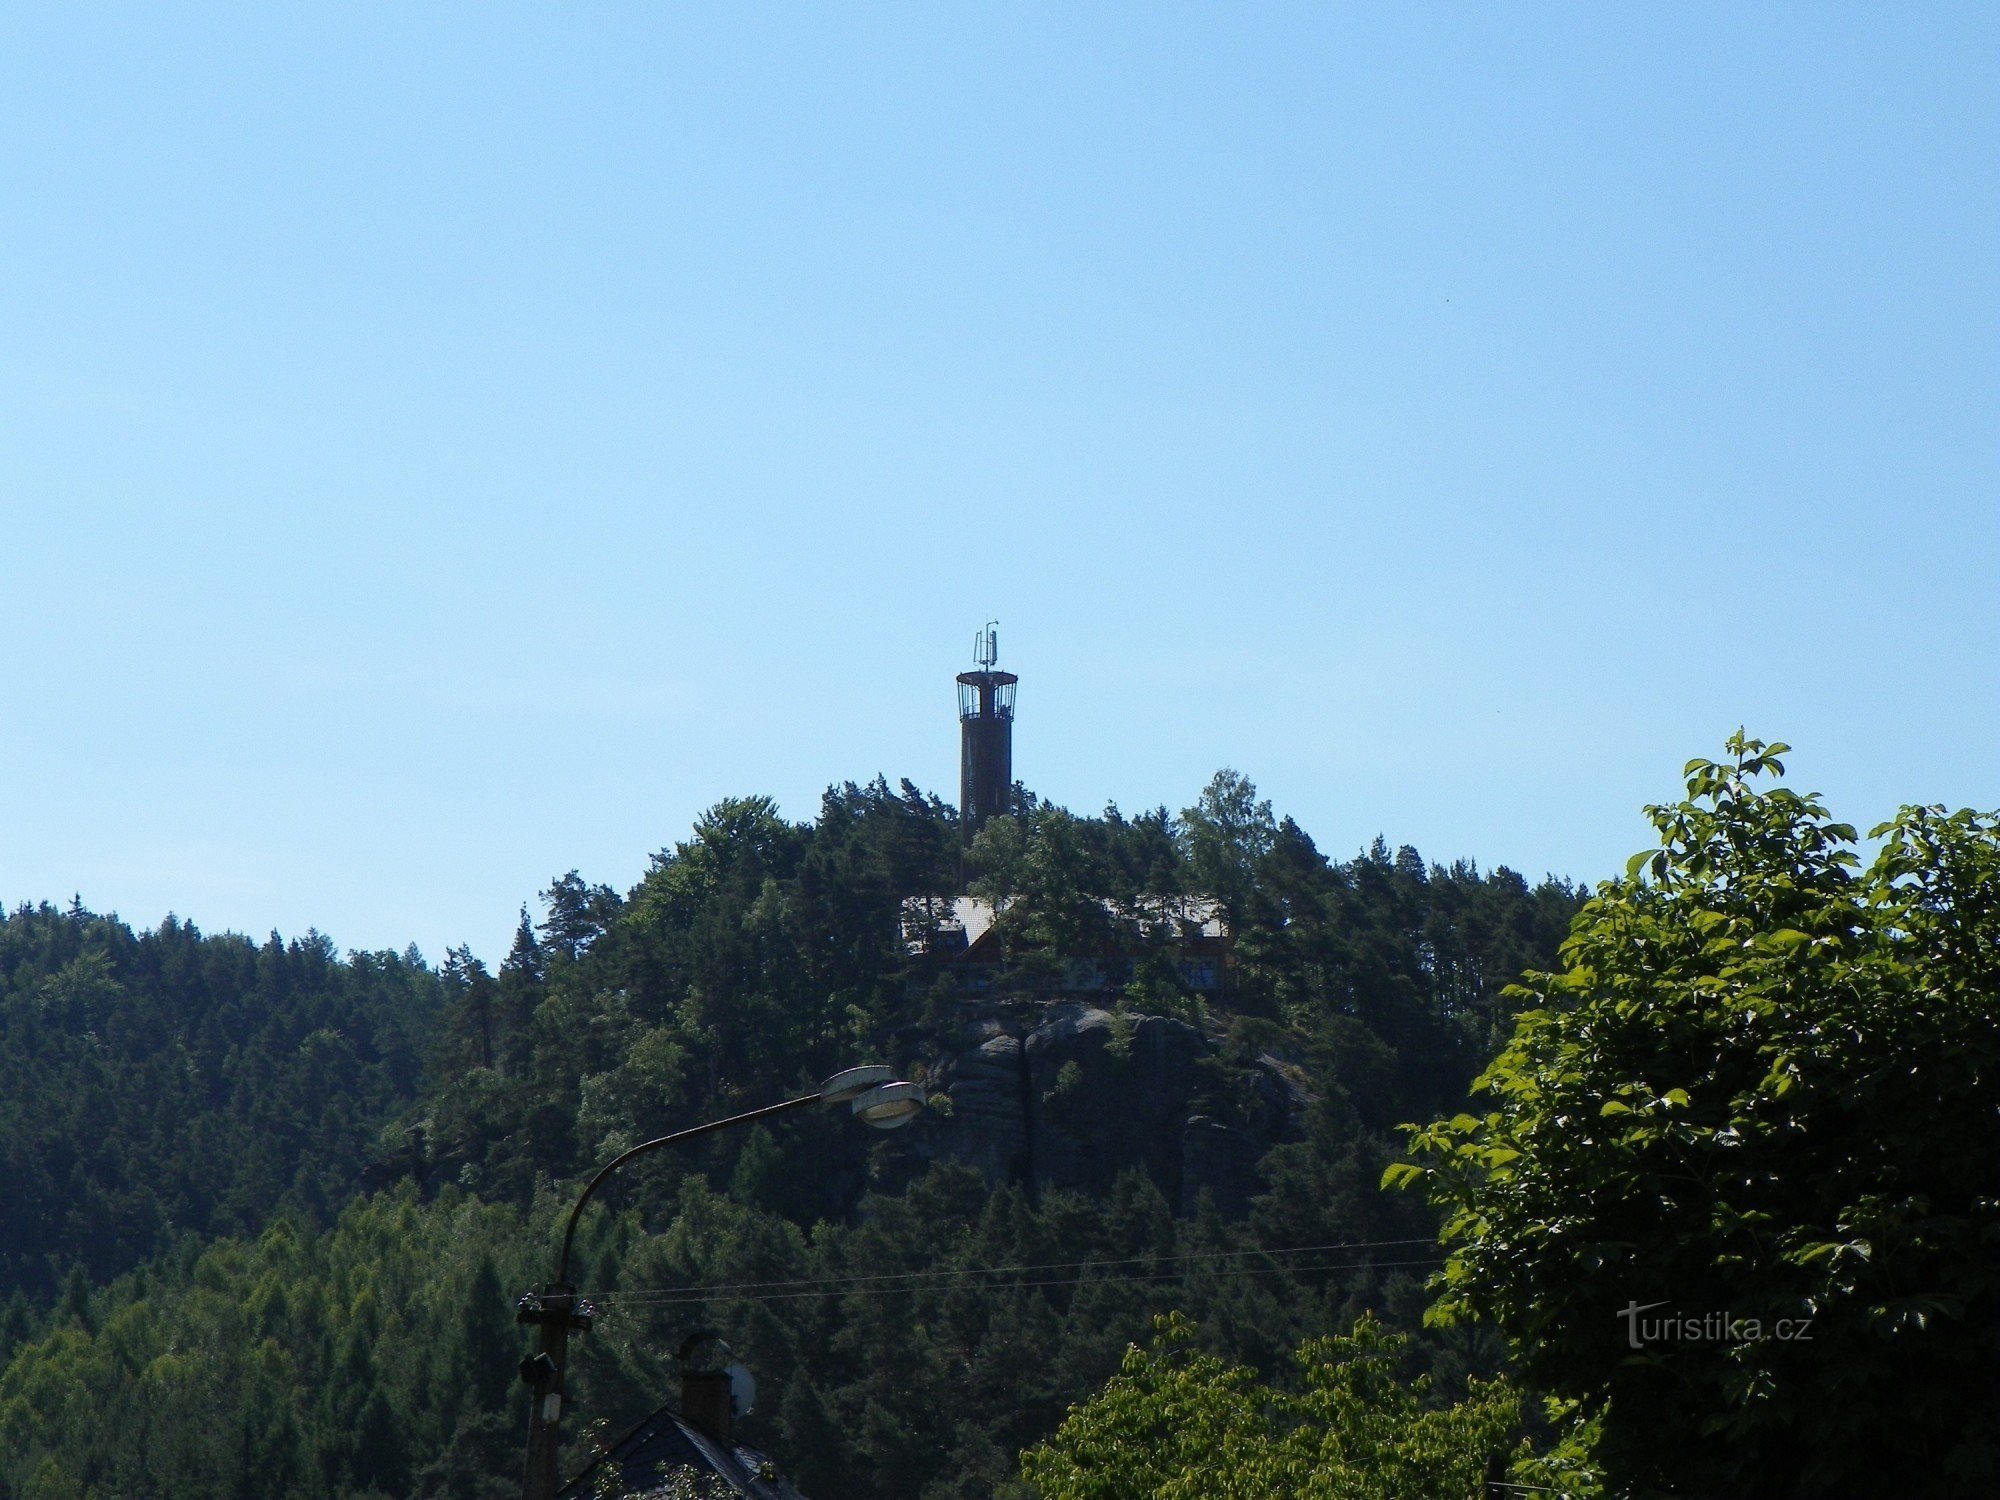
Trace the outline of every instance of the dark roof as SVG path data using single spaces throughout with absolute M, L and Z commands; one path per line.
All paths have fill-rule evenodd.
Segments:
M 782 1478 L 764 1455 L 743 1445 L 723 1444 L 664 1406 L 643 1420 L 573 1480 L 558 1491 L 559 1500 L 590 1500 L 600 1496 L 637 1497 L 659 1488 L 675 1470 L 685 1468 L 717 1476 L 738 1493 L 759 1500 L 806 1500 L 786 1479 Z M 599 1488 L 599 1476 L 609 1477 L 608 1470 L 616 1476 L 610 1489 Z

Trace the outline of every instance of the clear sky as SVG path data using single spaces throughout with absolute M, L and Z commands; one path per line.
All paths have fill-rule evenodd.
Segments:
M 519 906 L 565 869 L 625 888 L 718 797 L 763 791 L 803 820 L 828 782 L 888 773 L 956 798 L 953 677 L 989 615 L 1020 686 L 1016 773 L 1074 810 L 1188 804 L 1218 766 L 1237 766 L 1336 857 L 1371 840 L 1594 880 L 1649 840 L 1639 810 L 1738 725 L 1797 744 L 1796 778 L 1864 825 L 1909 800 L 2000 806 L 2000 19 L 1989 6 L 399 4 L 5 6 L 0 20 L 0 899 L 83 901 L 149 927 L 171 910 L 211 930 L 326 932 L 342 947 L 504 952 Z

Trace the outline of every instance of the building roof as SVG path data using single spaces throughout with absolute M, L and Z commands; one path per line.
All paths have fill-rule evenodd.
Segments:
M 665 1406 L 643 1420 L 557 1493 L 560 1500 L 637 1500 L 663 1487 L 677 1470 L 684 1469 L 715 1476 L 736 1493 L 758 1500 L 806 1500 L 760 1452 L 739 1444 L 724 1444 Z
M 1210 896 L 1145 894 L 1128 903 L 1097 897 L 1099 905 L 1114 919 L 1132 922 L 1143 932 L 1191 940 L 1219 940 L 1228 937 L 1227 918 L 1219 901 Z M 964 951 L 977 947 L 992 927 L 997 913 L 993 902 L 968 895 L 951 898 L 911 896 L 902 901 L 902 925 L 906 949 L 913 954 L 928 951 L 937 937 L 945 937 L 948 943 L 962 932 Z

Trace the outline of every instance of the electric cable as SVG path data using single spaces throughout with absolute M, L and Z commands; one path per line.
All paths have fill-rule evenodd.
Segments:
M 915 1273 L 893 1285 L 816 1285 L 808 1283 L 769 1283 L 765 1286 L 805 1286 L 803 1290 L 732 1291 L 726 1288 L 687 1287 L 591 1298 L 607 1310 L 636 1310 L 700 1304 L 715 1301 L 767 1302 L 837 1297 L 1006 1292 L 1029 1288 L 1083 1285 L 1082 1271 L 1104 1265 L 1131 1264 L 1118 1261 L 1060 1263 L 1048 1266 L 1013 1268 L 959 1268 L 949 1272 Z M 1222 1278 L 1312 1274 L 1324 1272 L 1442 1266 L 1442 1256 L 1385 1261 L 1370 1259 L 1346 1262 L 1210 1268 L 1210 1274 Z M 1079 1274 L 1024 1280 L 975 1280 L 965 1279 L 1008 1270 L 1075 1270 Z M 1179 1269 L 1122 1275 L 1117 1282 L 1151 1282 L 1180 1279 L 1189 1273 Z
M 1380 1241 L 1337 1242 L 1306 1246 L 1260 1248 L 1049 1263 L 1029 1263 L 995 1266 L 942 1267 L 930 1270 L 838 1276 L 822 1276 L 770 1281 L 723 1283 L 700 1289 L 710 1294 L 866 1283 L 974 1275 L 994 1275 L 1066 1270 L 1105 1269 L 1122 1266 L 1151 1266 L 1164 1263 L 1239 1259 L 1248 1257 L 1323 1254 L 1336 1252 L 1402 1248 L 1411 1245 L 1436 1243 L 1431 1236 Z M 694 1288 L 642 1288 L 581 1294 L 600 1305 L 642 1298 L 657 1294 L 676 1295 Z

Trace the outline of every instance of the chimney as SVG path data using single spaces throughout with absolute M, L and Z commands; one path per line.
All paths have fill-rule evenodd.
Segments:
M 698 1370 L 684 1367 L 682 1374 L 682 1413 L 685 1418 L 724 1445 L 730 1444 L 733 1410 L 732 1379 L 726 1370 Z
M 727 1366 L 730 1347 L 711 1331 L 701 1330 L 689 1335 L 679 1350 L 682 1373 L 681 1406 L 684 1418 L 724 1445 L 730 1444 L 734 1411 L 734 1382 Z

